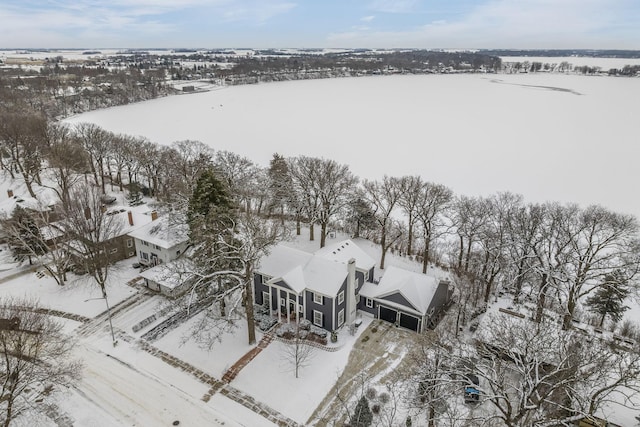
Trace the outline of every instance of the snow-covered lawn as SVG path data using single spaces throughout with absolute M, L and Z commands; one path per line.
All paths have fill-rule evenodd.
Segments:
M 41 306 L 87 317 L 93 317 L 105 311 L 106 307 L 99 288 L 93 279 L 88 275 L 77 276 L 70 272 L 68 282 L 63 286 L 57 285 L 54 279 L 45 273 L 45 269 L 41 268 L 34 272 L 30 272 L 6 281 L 0 284 L 0 294 L 4 297 L 38 299 Z M 114 306 L 137 292 L 137 291 L 126 283 L 137 275 L 138 270 L 131 268 L 132 260 L 127 260 L 117 264 L 113 271 L 109 271 L 109 279 L 107 285 L 107 293 L 110 305 Z
M 314 411 L 334 385 L 346 365 L 351 350 L 356 340 L 371 321 L 370 317 L 365 317 L 355 336 L 351 336 L 344 327 L 340 332 L 338 342 L 342 344 L 339 350 L 332 352 L 319 349 L 314 350 L 308 361 L 308 365 L 300 369 L 299 378 L 295 378 L 294 365 L 286 356 L 283 347 L 289 345 L 277 340 L 272 343 L 255 358 L 250 364 L 245 367 L 231 384 L 235 387 L 249 394 L 298 422 L 304 425 Z
M 223 334 L 220 342 L 214 343 L 211 351 L 202 348 L 192 339 L 185 342 L 185 338 L 191 331 L 194 324 L 205 314 L 201 313 L 170 332 L 165 336 L 154 342 L 154 346 L 185 361 L 217 378 L 221 379 L 225 371 L 255 346 L 248 344 L 248 335 L 246 321 L 241 319 L 232 331 Z M 263 335 L 256 329 L 256 336 L 258 343 Z

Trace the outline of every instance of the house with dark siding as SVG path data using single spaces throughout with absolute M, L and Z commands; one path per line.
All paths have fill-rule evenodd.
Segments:
M 440 280 L 435 277 L 402 269 L 392 266 L 388 266 L 378 284 L 370 283 L 365 284 L 360 291 L 360 300 L 358 309 L 371 314 L 378 318 L 418 332 L 422 332 L 429 328 L 434 328 L 447 307 L 451 301 L 453 289 L 447 280 Z
M 391 272 L 389 279 L 379 284 L 374 283 L 374 273 L 375 261 L 350 239 L 325 247 L 312 254 L 282 245 L 275 246 L 269 255 L 262 259 L 254 278 L 254 299 L 256 304 L 268 306 L 272 314 L 282 321 L 292 321 L 298 319 L 305 319 L 331 332 L 356 321 L 357 309 L 377 317 L 417 331 L 430 326 L 437 313 L 447 304 L 452 295 L 446 282 L 431 289 L 432 284 L 439 282 L 433 277 L 407 272 L 420 278 L 414 278 L 415 285 L 424 285 L 429 289 L 409 289 L 413 286 L 404 286 L 397 292 L 393 292 L 393 284 L 401 284 L 395 278 L 398 274 L 393 267 L 387 268 L 385 276 Z M 391 319 L 390 310 L 395 310 L 396 318 Z

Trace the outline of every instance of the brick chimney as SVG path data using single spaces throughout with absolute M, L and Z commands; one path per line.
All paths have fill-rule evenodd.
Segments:
M 156 212 L 155 210 L 151 212 L 151 217 L 152 221 L 153 221 L 157 220 L 158 216 L 157 210 Z
M 14 195 L 14 193 L 12 189 L 8 189 L 7 192 L 8 198 L 12 198 Z
M 91 218 L 91 209 L 89 207 L 85 207 L 84 212 L 85 219 L 90 220 Z
M 134 224 L 133 216 L 131 211 L 129 211 L 127 212 L 128 216 L 129 225 L 131 226 L 135 225 Z

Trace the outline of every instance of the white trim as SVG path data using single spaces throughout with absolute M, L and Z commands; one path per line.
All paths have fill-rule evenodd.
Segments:
M 313 323 L 315 326 L 322 327 L 323 325 L 323 314 L 321 311 L 313 310 Z M 319 315 L 319 322 L 316 321 L 316 316 Z
M 323 295 L 313 292 L 313 302 L 317 304 L 322 305 L 324 304 L 324 299 Z M 319 297 L 319 302 L 317 298 L 317 297 Z
M 302 304 L 298 304 L 298 312 L 300 313 L 304 313 L 304 306 Z
M 344 323 L 344 309 L 341 309 L 338 313 L 338 326 L 336 327 L 340 328 Z
M 286 298 L 284 298 L 280 297 L 280 307 L 285 307 L 286 309 Z
M 373 308 L 374 304 L 373 303 L 373 299 L 369 298 L 365 298 L 365 306 L 368 308 Z
M 271 306 L 271 303 L 273 295 L 273 289 L 270 285 L 269 288 L 269 293 L 270 311 L 272 315 L 274 308 L 274 307 Z M 275 308 L 278 313 L 279 316 L 279 310 L 276 309 L 278 308 Z
M 262 303 L 263 307 L 265 304 L 265 300 L 270 303 L 269 304 L 270 310 L 272 309 L 271 304 L 270 292 L 264 291 L 262 291 L 263 305 Z
M 343 289 L 338 295 L 338 300 L 337 298 L 338 304 L 342 304 L 344 301 L 344 295 L 345 293 Z

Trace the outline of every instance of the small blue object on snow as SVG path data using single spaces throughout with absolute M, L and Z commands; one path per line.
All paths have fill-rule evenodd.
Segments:
M 465 403 L 477 403 L 479 402 L 480 392 L 477 388 L 469 386 L 467 386 L 466 388 L 465 386 L 464 399 Z

